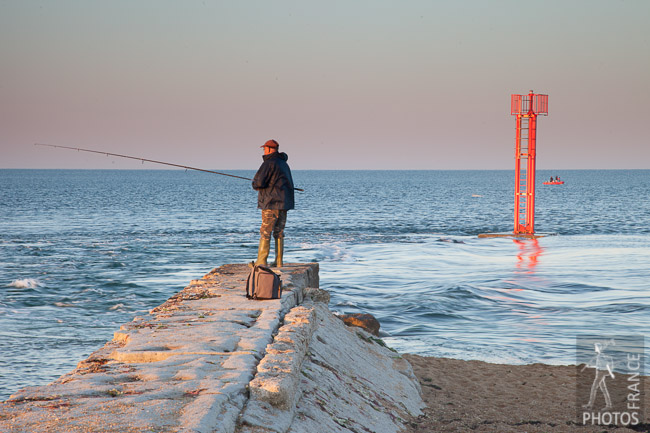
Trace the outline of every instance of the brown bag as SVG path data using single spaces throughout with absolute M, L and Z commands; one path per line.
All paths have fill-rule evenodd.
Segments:
M 248 277 L 246 285 L 246 297 L 250 299 L 262 300 L 273 299 L 280 299 L 282 292 L 280 276 L 267 267 L 259 265 L 256 265 L 251 271 Z

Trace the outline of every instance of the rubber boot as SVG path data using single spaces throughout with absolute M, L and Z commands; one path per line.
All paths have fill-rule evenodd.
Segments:
M 272 263 L 271 267 L 282 267 L 283 265 L 283 258 L 284 242 L 284 238 L 276 238 L 275 241 L 275 246 L 276 260 Z
M 270 250 L 270 239 L 263 239 L 261 238 L 259 242 L 258 253 L 257 259 L 254 263 L 254 265 L 258 265 L 267 266 L 267 260 Z

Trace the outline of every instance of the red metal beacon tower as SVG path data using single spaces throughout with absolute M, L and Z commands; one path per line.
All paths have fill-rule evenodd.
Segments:
M 538 115 L 548 115 L 548 95 L 542 94 L 536 94 L 531 90 L 528 95 L 511 94 L 511 115 L 516 115 L 515 162 L 515 196 L 514 219 L 514 235 L 534 237 L 535 192 L 536 128 Z

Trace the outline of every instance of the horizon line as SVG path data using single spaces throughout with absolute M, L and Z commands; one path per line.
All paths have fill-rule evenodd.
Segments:
M 514 171 L 514 168 L 428 168 L 424 169 L 416 168 L 395 168 L 387 169 L 379 168 L 375 169 L 369 168 L 330 168 L 308 169 L 292 169 L 292 172 L 305 171 L 401 171 Z M 187 171 L 187 172 L 196 170 L 178 168 L 41 168 L 25 167 L 19 168 L 11 167 L 0 167 L 0 170 L 64 170 L 87 171 Z M 537 171 L 569 171 L 608 170 L 612 171 L 621 170 L 640 170 L 650 170 L 650 168 L 539 168 L 538 166 Z M 241 168 L 235 169 L 209 168 L 208 170 L 233 171 L 256 171 L 258 168 Z

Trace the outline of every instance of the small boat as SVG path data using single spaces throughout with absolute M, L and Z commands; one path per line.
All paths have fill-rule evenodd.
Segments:
M 545 185 L 560 185 L 564 184 L 564 181 L 555 181 L 549 182 L 551 181 L 547 181 L 542 183 Z

